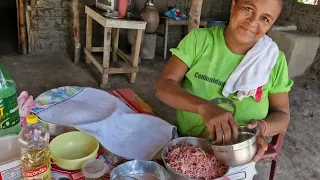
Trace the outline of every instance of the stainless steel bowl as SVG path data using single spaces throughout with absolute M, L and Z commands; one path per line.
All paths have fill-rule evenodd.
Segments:
M 166 171 L 166 169 L 157 163 L 152 161 L 134 160 L 133 160 L 120 165 L 111 171 L 110 178 L 112 180 L 174 180 L 172 176 Z
M 238 138 L 236 142 L 231 143 L 231 145 L 215 145 L 215 142 L 212 142 L 211 147 L 212 147 L 217 158 L 219 162 L 227 166 L 238 166 L 246 164 L 251 162 L 257 150 L 257 145 L 256 138 L 258 134 L 258 130 L 257 128 L 253 129 L 248 129 L 247 127 L 243 126 L 239 126 L 238 128 L 239 134 Z
M 201 149 L 205 152 L 211 155 L 214 155 L 214 151 L 205 139 L 203 139 L 195 137 L 180 137 L 170 141 L 170 142 L 166 144 L 162 151 L 162 159 L 166 168 L 170 174 L 174 177 L 175 180 L 196 180 L 192 178 L 190 178 L 175 171 L 168 166 L 166 161 L 165 158 L 169 150 L 170 149 L 174 146 L 183 144 L 185 143 L 193 145 Z
M 67 132 L 76 131 L 77 131 L 77 129 L 71 126 L 60 125 L 46 122 L 46 121 L 39 119 L 39 123 L 40 122 L 46 127 L 49 129 L 50 137 L 55 137 Z

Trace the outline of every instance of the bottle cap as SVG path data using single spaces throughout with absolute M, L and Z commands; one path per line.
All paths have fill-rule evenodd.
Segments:
M 33 125 L 31 124 L 36 124 L 38 121 L 38 116 L 34 115 L 29 115 L 26 117 L 26 121 L 27 123 Z

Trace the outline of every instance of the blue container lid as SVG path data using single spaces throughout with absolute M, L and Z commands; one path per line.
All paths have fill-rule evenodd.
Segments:
M 218 26 L 224 26 L 228 24 L 228 20 L 220 20 L 212 19 L 208 19 L 208 25 L 207 26 L 208 28 Z

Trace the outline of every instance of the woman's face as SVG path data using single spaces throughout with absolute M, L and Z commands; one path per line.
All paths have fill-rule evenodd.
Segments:
M 232 38 L 236 41 L 241 44 L 249 45 L 253 44 L 264 35 L 271 27 L 281 13 L 282 6 L 280 0 L 233 0 L 231 10 L 230 21 L 228 27 L 231 33 Z

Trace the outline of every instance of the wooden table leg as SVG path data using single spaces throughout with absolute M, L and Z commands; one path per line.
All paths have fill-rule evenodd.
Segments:
M 103 66 L 104 70 L 102 76 L 102 80 L 101 87 L 106 87 L 108 83 L 108 75 L 105 69 L 109 67 L 110 60 L 111 36 L 111 28 L 104 28 L 104 39 L 103 56 Z
M 132 65 L 133 67 L 137 67 L 139 62 L 138 63 L 139 59 L 140 48 L 141 46 L 142 36 L 143 30 L 137 30 L 136 38 L 135 40 L 134 51 L 132 57 L 133 57 L 133 61 Z M 132 73 L 131 76 L 130 83 L 134 83 L 136 78 L 136 74 L 138 73 Z
M 86 30 L 86 48 L 91 54 L 92 47 L 91 49 L 92 45 L 92 18 L 88 15 L 87 14 Z M 89 58 L 88 57 L 87 55 L 86 58 L 86 63 L 90 63 L 91 62 Z
M 119 36 L 119 28 L 113 28 L 112 31 L 112 58 L 113 62 L 117 62 L 117 56 L 118 58 L 117 53 L 118 48 Z
M 167 57 L 167 51 L 168 37 L 168 31 L 169 29 L 168 20 L 165 21 L 164 37 L 164 55 L 163 56 L 165 60 Z

